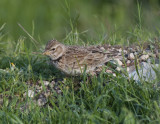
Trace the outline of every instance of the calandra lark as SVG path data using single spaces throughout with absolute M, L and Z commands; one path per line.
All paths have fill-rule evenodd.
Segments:
M 116 46 L 107 45 L 99 46 L 90 46 L 86 47 L 76 46 L 67 46 L 55 40 L 52 40 L 47 43 L 44 54 L 45 55 L 49 56 L 51 59 L 51 61 L 56 68 L 69 75 L 78 75 L 82 74 L 85 70 L 86 73 L 94 74 L 101 71 L 103 66 L 106 65 L 111 62 L 115 64 L 117 66 L 113 70 L 115 69 L 119 71 L 123 69 L 126 69 L 130 74 L 135 68 L 135 64 L 138 65 L 143 62 L 145 62 L 153 58 L 156 61 L 159 55 L 159 46 L 158 46 L 154 44 L 143 44 L 143 47 L 142 47 L 138 45 L 133 45 L 128 47 Z M 108 68 L 104 71 L 106 72 L 109 73 L 107 72 L 113 73 L 113 71 Z
M 83 47 L 77 46 L 67 46 L 55 40 L 52 40 L 48 42 L 45 48 L 45 50 L 43 54 L 48 56 L 50 57 L 53 64 L 56 68 L 60 70 L 66 74 L 71 75 L 79 75 L 83 73 L 85 69 L 86 74 L 87 73 L 89 73 L 93 74 L 93 73 L 98 67 L 102 67 L 104 64 L 110 60 L 108 57 L 109 54 L 105 51 L 105 49 L 98 48 L 98 46 Z

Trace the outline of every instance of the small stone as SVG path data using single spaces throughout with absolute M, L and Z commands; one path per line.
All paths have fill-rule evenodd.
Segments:
M 143 55 L 139 58 L 142 60 L 147 60 L 149 57 L 148 53 L 147 55 Z
M 113 73 L 113 76 L 116 77 L 116 75 L 117 74 Z
M 34 91 L 30 90 L 28 90 L 28 97 L 29 97 L 33 98 L 34 96 Z
M 48 91 L 44 93 L 45 97 L 46 97 L 50 96 L 51 92 L 49 91 Z
M 118 59 L 113 59 L 117 61 L 118 65 L 122 66 L 124 64 Z
M 51 84 L 55 85 L 55 81 L 52 81 Z
M 38 93 L 42 91 L 40 89 L 36 89 L 37 94 Z
M 47 86 L 48 86 L 50 82 L 46 81 L 43 81 L 44 85 Z
M 159 64 L 155 65 L 157 64 L 153 65 L 145 62 L 141 62 L 143 63 L 140 63 L 140 68 L 138 70 L 138 74 L 136 69 L 135 69 L 131 72 L 129 73 L 129 77 L 134 79 L 136 81 L 145 80 L 143 81 L 153 82 L 153 80 L 155 80 L 157 76 L 156 77 L 156 73 L 153 68 L 154 67 L 156 69 L 158 69 Z
M 133 48 L 128 48 L 129 51 L 133 51 Z
M 114 46 L 112 49 L 113 50 L 115 50 Z
M 133 53 L 130 53 L 129 56 L 130 61 L 131 60 L 135 59 L 135 57 Z
M 42 86 L 37 85 L 33 86 L 37 89 L 35 90 L 41 90 L 42 88 Z
M 146 51 L 141 52 L 144 54 L 146 54 Z
M 107 69 L 106 70 L 105 72 L 110 73 L 112 73 L 112 71 Z
M 124 52 L 122 53 L 127 54 L 127 51 L 125 50 L 122 51 Z
M 129 66 L 130 66 L 131 62 L 130 60 L 127 60 L 126 65 Z
M 138 55 L 139 53 L 138 52 L 134 52 L 134 55 Z
M 120 56 L 122 55 L 120 51 L 117 55 Z
M 129 64 L 132 62 L 129 60 L 128 59 L 126 63 Z
M 119 52 L 123 52 L 122 51 L 121 47 L 120 49 L 118 49 Z
M 57 90 L 60 88 L 57 86 L 55 86 L 54 89 Z
M 53 88 L 55 84 L 55 81 L 53 81 L 50 83 L 50 87 L 52 87 Z
M 61 90 L 57 90 L 57 93 L 60 94 L 63 92 Z
M 42 90 L 43 87 L 41 86 L 40 85 L 38 89 L 41 90 Z
M 135 70 L 135 66 L 134 65 L 132 66 L 127 67 L 127 71 L 130 73 L 134 71 Z
M 105 51 L 104 47 L 99 48 L 104 51 Z
M 47 102 L 46 98 L 42 97 L 44 98 L 39 98 L 38 101 L 37 101 L 39 106 L 42 106 L 46 104 Z
M 121 70 L 120 67 L 117 67 L 116 70 L 119 71 Z
M 96 70 L 96 72 L 101 72 L 102 70 L 101 66 L 100 68 L 99 66 Z

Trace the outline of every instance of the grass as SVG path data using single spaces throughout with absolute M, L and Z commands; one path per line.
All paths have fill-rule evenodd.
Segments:
M 79 88 L 75 90 L 76 86 L 73 77 L 63 77 L 51 66 L 47 64 L 48 59 L 40 54 L 34 54 L 25 44 L 25 42 L 30 42 L 30 40 L 27 40 L 22 37 L 18 40 L 17 44 L 13 44 L 2 32 L 1 39 L 1 53 L 3 52 L 0 57 L 0 95 L 1 101 L 3 98 L 3 104 L 0 105 L 0 122 L 3 123 L 128 123 L 159 123 L 160 121 L 159 94 L 160 92 L 158 88 L 153 87 L 154 83 L 150 82 L 136 83 L 135 81 L 127 79 L 118 73 L 116 77 L 111 77 L 107 75 L 102 73 L 99 77 L 92 77 L 92 83 L 88 82 L 86 75 L 82 76 L 82 80 Z M 38 80 L 48 80 L 50 81 L 55 78 L 64 78 L 64 84 L 61 88 L 63 95 L 58 95 L 54 93 L 47 99 L 47 103 L 43 108 L 34 103 L 33 99 L 29 98 L 23 98 L 23 94 L 28 90 L 26 83 L 27 81 L 32 80 L 34 83 Z M 81 42 L 78 32 L 70 32 L 66 37 L 64 41 L 65 43 L 69 40 L 68 44 L 77 42 Z M 21 110 L 21 106 L 28 104 L 27 109 Z M 139 32 L 135 35 L 139 36 Z M 4 44 L 3 39 L 5 39 L 5 43 Z
M 5 33 L 5 24 L 0 27 L 0 123 L 124 123 L 129 124 L 140 123 L 160 123 L 160 91 L 158 85 L 159 81 L 158 79 L 154 82 L 147 82 L 143 81 L 138 83 L 131 79 L 130 80 L 118 73 L 115 78 L 102 72 L 98 77 L 93 76 L 90 81 L 85 74 L 81 77 L 81 82 L 77 84 L 74 77 L 67 77 L 61 74 L 58 70 L 47 64 L 48 60 L 45 56 L 41 55 L 44 48 L 44 44 L 40 43 L 38 48 L 34 47 L 35 40 L 27 38 L 21 36 L 16 42 L 13 42 L 11 37 Z M 101 44 L 106 43 L 116 44 L 117 42 L 122 44 L 128 45 L 135 42 L 142 43 L 147 41 L 151 42 L 155 42 L 154 38 L 159 36 L 144 28 L 141 24 L 141 9 L 138 3 L 138 10 L 139 24 L 132 28 L 127 33 L 127 37 L 117 33 L 117 28 L 115 25 L 115 32 L 106 37 L 105 33 L 99 33 L 97 39 L 92 42 L 89 36 L 84 43 L 83 37 L 87 31 L 80 32 L 79 34 L 78 30 L 73 23 L 71 17 L 69 20 L 71 31 L 67 33 L 65 38 L 63 39 L 63 43 L 72 45 L 73 44 L 84 45 Z M 45 106 L 41 107 L 36 104 L 32 98 L 23 96 L 24 93 L 28 91 L 29 88 L 26 84 L 27 81 L 32 81 L 34 85 L 38 80 L 43 81 L 44 80 L 51 81 L 54 79 L 64 79 L 59 81 L 63 95 L 59 95 L 53 91 L 51 95 L 47 99 L 47 103 Z M 27 105 L 26 109 L 21 110 L 21 107 Z M 66 0 L 66 4 L 69 8 L 69 5 Z M 101 28 L 104 28 L 103 24 Z M 3 105 L 1 102 L 3 99 Z

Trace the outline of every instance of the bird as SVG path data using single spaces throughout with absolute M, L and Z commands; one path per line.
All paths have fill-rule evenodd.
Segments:
M 100 67 L 104 66 L 106 62 L 110 61 L 113 58 L 110 56 L 114 56 L 115 57 L 116 55 L 112 55 L 102 47 L 98 46 L 85 46 L 87 47 L 79 46 L 68 46 L 61 43 L 56 40 L 50 40 L 46 45 L 45 50 L 43 53 L 43 55 L 50 57 L 51 61 L 51 62 L 57 69 L 61 71 L 65 74 L 74 76 L 83 74 L 84 72 L 88 74 L 94 74 L 95 70 Z M 112 52 L 112 54 L 116 53 L 114 52 Z
M 134 44 L 130 46 L 109 45 L 105 44 L 103 45 L 85 46 L 87 47 L 81 46 L 73 46 L 65 45 L 61 43 L 56 40 L 50 40 L 46 45 L 43 55 L 45 55 L 49 56 L 52 64 L 59 70 L 65 74 L 75 76 L 83 74 L 84 72 L 88 74 L 94 75 L 102 71 L 104 66 L 108 68 L 105 68 L 105 72 L 108 73 L 114 74 L 115 70 L 118 70 L 119 72 L 126 71 L 130 74 L 131 73 L 135 70 L 135 64 L 138 65 L 143 62 L 146 62 L 152 60 L 150 59 L 155 59 L 155 61 L 159 60 L 159 46 L 156 45 L 156 43 L 144 43 L 141 47 L 141 45 Z

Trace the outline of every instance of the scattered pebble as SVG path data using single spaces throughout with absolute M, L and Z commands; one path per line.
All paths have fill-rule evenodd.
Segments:
M 55 85 L 56 84 L 55 81 L 53 81 L 50 83 L 50 87 L 53 88 Z
M 122 53 L 127 54 L 127 51 L 125 50 L 122 51 L 124 52 Z
M 143 55 L 139 58 L 142 60 L 147 60 L 149 57 L 148 53 L 147 55 Z
M 120 56 L 122 55 L 120 51 L 117 55 Z
M 138 52 L 134 52 L 134 54 L 136 57 L 139 53 Z
M 43 98 L 39 98 L 37 101 L 38 105 L 41 106 L 45 105 L 47 102 L 46 98 L 42 97 Z
M 55 86 L 54 89 L 57 90 L 60 88 L 57 86 Z
M 118 59 L 113 59 L 116 60 L 119 66 L 122 66 L 124 64 Z
M 35 93 L 33 92 L 35 91 L 29 90 L 28 91 L 28 97 L 29 97 L 33 98 Z
M 153 68 L 154 66 L 154 65 L 146 63 L 147 62 L 143 62 L 140 64 L 140 68 L 138 69 L 138 73 L 139 73 L 138 75 L 136 69 L 134 69 L 134 72 L 133 70 L 130 74 L 129 72 L 129 77 L 134 79 L 136 81 L 140 81 L 140 79 L 144 80 L 145 81 L 150 81 L 148 82 L 152 81 L 151 82 L 156 79 L 156 74 Z M 155 67 L 158 67 L 160 65 L 156 64 Z
M 61 90 L 57 90 L 57 94 L 61 94 L 63 92 Z
M 113 76 L 116 77 L 116 75 L 117 74 L 113 73 Z
M 121 70 L 120 67 L 117 67 L 116 70 L 119 71 Z
M 102 67 L 101 69 L 100 67 L 96 69 L 96 72 L 101 72 L 102 71 Z
M 106 70 L 105 72 L 110 73 L 112 73 L 112 71 L 107 69 Z
M 105 51 L 104 47 L 99 48 L 104 51 Z
M 48 91 L 44 93 L 45 97 L 47 97 L 51 95 L 51 93 L 52 92 Z
M 127 60 L 126 64 L 130 64 L 132 62 L 129 60 Z
M 135 57 L 133 53 L 130 53 L 129 56 L 130 61 L 131 60 L 135 59 Z
M 43 81 L 44 85 L 47 86 L 48 86 L 50 82 L 46 81 Z
M 122 48 L 121 48 L 117 50 L 120 52 L 122 52 Z
M 133 48 L 128 48 L 129 51 L 133 52 Z
M 55 85 L 55 81 L 51 81 L 51 84 Z

